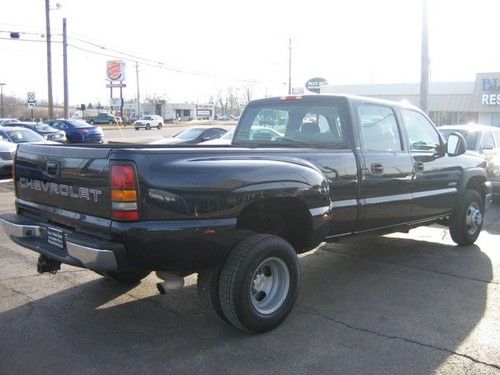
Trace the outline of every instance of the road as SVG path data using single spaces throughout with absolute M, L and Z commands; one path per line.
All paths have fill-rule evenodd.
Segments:
M 37 254 L 13 244 L 0 229 L 0 374 L 107 373 L 133 374 L 142 373 L 206 373 L 210 374 L 243 373 L 430 374 L 498 374 L 500 370 L 500 204 L 487 211 L 484 229 L 475 245 L 461 248 L 454 246 L 447 231 L 440 227 L 423 227 L 404 233 L 341 244 L 326 244 L 301 256 L 302 284 L 296 305 L 285 323 L 272 332 L 255 336 L 242 333 L 203 309 L 196 295 L 195 276 L 188 276 L 185 289 L 163 296 L 158 294 L 154 285 L 159 281 L 153 273 L 136 286 L 118 285 L 90 271 L 64 265 L 56 275 L 38 275 L 36 269 Z M 0 212 L 12 212 L 14 199 L 12 182 L 0 185 Z

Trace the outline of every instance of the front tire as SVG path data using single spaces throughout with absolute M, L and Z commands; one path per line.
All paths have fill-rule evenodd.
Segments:
M 300 269 L 296 252 L 288 242 L 279 237 L 267 234 L 254 234 L 244 239 L 232 250 L 222 270 L 219 283 L 219 297 L 222 310 L 228 321 L 238 328 L 253 333 L 265 332 L 274 329 L 283 322 L 293 307 L 298 293 L 300 281 Z
M 111 125 L 115 124 L 114 123 L 114 121 L 110 120 L 109 120 L 108 124 Z
M 460 246 L 472 245 L 477 239 L 481 231 L 484 213 L 484 203 L 479 193 L 474 190 L 466 190 L 463 198 L 450 217 L 449 224 L 450 235 L 453 241 Z
M 141 270 L 135 271 L 112 271 L 96 272 L 99 274 L 107 278 L 120 283 L 137 283 L 150 274 L 150 271 L 139 271 Z
M 93 125 L 95 124 L 94 120 L 90 120 L 89 122 L 92 126 Z
M 160 122 L 157 127 L 158 131 L 159 130 L 162 128 L 162 124 Z
M 146 124 L 146 125 L 145 129 L 148 130 L 152 129 L 151 128 L 150 124 Z

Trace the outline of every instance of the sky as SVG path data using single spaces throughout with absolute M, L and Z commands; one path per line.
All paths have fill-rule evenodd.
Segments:
M 422 0 L 365 0 L 293 1 L 269 0 L 263 1 L 213 0 L 209 1 L 177 0 L 51 0 L 52 60 L 54 102 L 63 103 L 62 44 L 62 18 L 66 16 L 68 32 L 69 97 L 71 106 L 88 102 L 108 104 L 109 96 L 105 78 L 106 61 L 119 57 L 126 62 L 125 99 L 136 99 L 136 64 L 138 60 L 140 99 L 155 95 L 161 96 L 172 102 L 191 102 L 204 103 L 229 87 L 240 93 L 250 86 L 256 97 L 286 94 L 288 86 L 288 68 L 289 38 L 292 42 L 292 87 L 303 86 L 308 79 L 321 76 L 331 84 L 357 84 L 418 82 L 420 78 L 421 24 Z M 473 81 L 477 72 L 500 72 L 500 50 L 497 41 L 500 0 L 428 0 L 429 46 L 431 65 L 431 81 Z M 0 82 L 5 82 L 4 93 L 25 98 L 28 91 L 35 91 L 38 100 L 47 98 L 47 77 L 45 31 L 45 0 L 3 0 L 0 4 Z M 10 31 L 22 32 L 20 40 L 9 40 Z M 109 49 L 140 57 L 124 56 Z M 42 42 L 30 42 L 25 39 L 32 39 Z M 56 10 L 56 3 L 63 5 Z

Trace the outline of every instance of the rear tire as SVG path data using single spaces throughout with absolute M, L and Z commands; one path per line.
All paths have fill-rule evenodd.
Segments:
M 150 130 L 151 128 L 150 124 L 146 124 L 146 128 L 145 126 L 146 130 Z
M 460 246 L 472 245 L 477 239 L 481 231 L 484 213 L 484 204 L 480 195 L 476 190 L 466 190 L 464 195 L 459 204 L 454 210 L 449 220 L 449 229 L 451 237 L 456 244 Z
M 200 301 L 213 312 L 215 312 L 222 320 L 227 321 L 227 320 L 222 310 L 219 297 L 219 283 L 221 270 L 220 268 L 214 269 L 202 271 L 198 273 L 197 286 L 197 290 Z
M 140 129 L 137 127 L 135 127 L 135 130 L 138 131 Z
M 159 130 L 162 128 L 162 124 L 160 122 L 157 127 L 158 131 Z
M 149 275 L 150 271 L 105 271 L 103 272 L 96 272 L 99 274 L 107 278 L 120 283 L 138 283 L 144 278 Z
M 243 330 L 255 333 L 264 332 L 274 329 L 283 322 L 293 307 L 298 293 L 300 281 L 300 269 L 297 256 L 292 246 L 282 238 L 267 234 L 253 234 L 241 241 L 232 251 L 228 257 L 222 270 L 219 283 L 219 299 L 224 315 L 230 323 Z
M 89 122 L 92 126 L 93 125 L 95 124 L 94 120 L 90 120 Z
M 109 120 L 108 124 L 111 125 L 113 125 L 115 123 L 111 120 Z

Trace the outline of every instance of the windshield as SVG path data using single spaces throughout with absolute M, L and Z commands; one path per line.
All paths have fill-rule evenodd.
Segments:
M 190 140 L 197 138 L 205 129 L 201 128 L 190 128 L 192 129 L 187 129 L 176 135 L 175 138 L 178 138 Z
M 150 116 L 144 116 L 139 120 L 152 120 L 154 119 Z
M 442 134 L 446 141 L 451 133 L 456 132 L 460 133 L 464 137 L 466 142 L 467 150 L 475 150 L 479 132 L 475 131 L 469 131 L 462 129 L 440 129 L 441 134 Z
M 278 103 L 259 103 L 247 108 L 235 132 L 232 144 L 237 145 L 279 146 L 294 147 L 313 147 L 342 148 L 346 147 L 340 104 L 324 104 L 310 101 L 306 102 L 298 101 L 285 101 Z
M 38 142 L 45 141 L 45 138 L 44 138 L 38 134 L 28 129 L 22 129 L 18 130 L 6 130 L 6 132 L 12 140 L 16 143 L 34 142 Z
M 92 126 L 87 123 L 82 121 L 76 120 L 72 120 L 67 122 L 73 126 L 73 127 L 78 128 L 87 128 Z
M 50 126 L 46 124 L 36 124 L 35 127 L 36 130 L 42 132 L 53 132 L 56 130 Z

